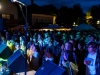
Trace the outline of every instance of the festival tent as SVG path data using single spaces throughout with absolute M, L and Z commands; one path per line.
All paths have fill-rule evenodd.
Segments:
M 41 29 L 40 30 L 40 31 L 44 30 L 49 31 L 47 30 L 54 31 L 52 30 L 63 31 L 68 31 L 72 29 L 70 28 L 66 28 L 62 26 L 60 26 L 57 24 L 49 24 L 49 25 Z
M 51 31 L 58 29 L 60 29 L 62 27 L 55 24 L 49 24 L 48 26 L 41 28 L 43 29 L 38 29 L 41 31 L 45 30 L 46 31 L 50 30 Z
M 85 23 L 81 24 L 72 28 L 71 30 L 94 30 L 97 29 L 92 26 L 88 24 L 83 24 Z
M 43 28 L 48 29 L 57 29 L 61 28 L 61 27 L 55 24 L 51 24 Z
M 10 29 L 13 30 L 21 30 L 19 29 L 23 30 L 22 29 L 24 30 L 25 29 L 25 25 L 20 25 L 16 26 Z M 30 26 L 28 26 L 28 29 L 30 29 Z

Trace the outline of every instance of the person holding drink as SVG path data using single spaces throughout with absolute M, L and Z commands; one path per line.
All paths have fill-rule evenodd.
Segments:
M 94 42 L 90 42 L 88 45 L 88 52 L 86 58 L 84 59 L 84 63 L 86 66 L 86 75 L 96 75 L 97 72 L 99 67 L 100 67 L 100 64 L 98 60 L 100 60 L 100 56 L 97 52 L 96 50 L 97 48 L 97 44 Z

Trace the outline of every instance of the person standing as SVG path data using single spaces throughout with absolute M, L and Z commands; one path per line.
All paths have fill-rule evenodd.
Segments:
M 86 66 L 86 75 L 96 75 L 98 72 L 98 70 L 100 66 L 99 59 L 100 61 L 100 56 L 97 52 L 96 50 L 97 46 L 98 45 L 94 42 L 90 42 L 87 47 L 88 47 L 88 52 L 86 58 L 84 59 L 84 63 Z

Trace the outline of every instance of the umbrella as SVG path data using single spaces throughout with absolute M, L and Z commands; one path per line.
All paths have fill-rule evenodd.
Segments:
M 46 29 L 57 29 L 62 28 L 60 26 L 54 24 L 44 27 Z
M 92 26 L 88 24 L 81 24 L 77 26 L 72 28 L 72 30 L 94 30 L 96 29 Z

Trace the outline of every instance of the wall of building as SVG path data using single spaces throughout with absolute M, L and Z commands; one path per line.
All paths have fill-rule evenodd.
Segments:
M 39 14 L 32 14 L 32 25 L 34 25 L 36 23 L 44 23 L 55 24 L 56 22 L 55 23 L 56 16 L 51 15 Z
M 0 0 L 0 14 L 3 14 L 1 13 L 6 14 L 10 14 L 14 15 L 14 19 L 18 19 L 18 15 L 17 8 L 12 2 L 9 1 L 11 0 Z

